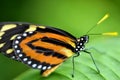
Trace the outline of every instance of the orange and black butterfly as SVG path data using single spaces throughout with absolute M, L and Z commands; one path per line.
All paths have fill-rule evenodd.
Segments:
M 90 54 L 90 52 L 86 51 L 85 46 L 85 44 L 89 41 L 89 37 L 88 35 L 84 35 L 79 38 L 75 38 L 74 36 L 67 32 L 63 30 L 47 26 L 36 25 L 27 23 L 11 22 L 5 23 L 7 22 L 4 22 L 0 23 L 0 51 L 5 55 L 15 60 L 17 60 L 35 69 L 40 69 L 43 76 L 47 76 L 52 72 L 63 62 L 67 59 L 75 54 L 77 54 L 72 58 L 75 59 L 73 58 L 80 55 L 78 54 L 82 51 L 83 51 Z
M 88 40 L 88 36 L 83 36 L 77 39 L 73 36 L 67 32 L 64 31 L 56 28 L 45 26 L 36 25 L 25 23 L 0 23 L 0 51 L 5 55 L 12 58 L 13 59 L 18 60 L 28 65 L 33 68 L 41 69 L 41 72 L 43 76 L 46 76 L 56 69 L 60 64 L 68 58 L 72 56 L 74 53 L 78 53 L 80 51 L 84 50 L 84 45 Z

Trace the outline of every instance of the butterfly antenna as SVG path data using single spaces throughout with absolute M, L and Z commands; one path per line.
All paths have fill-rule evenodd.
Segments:
M 90 35 L 97 35 L 110 36 L 117 36 L 118 34 L 118 32 L 105 32 L 107 33 L 103 33 L 91 34 L 87 34 Z
M 116 32 L 110 32 L 102 33 L 92 34 L 88 34 L 88 33 L 101 23 L 109 17 L 109 14 L 108 13 L 104 15 L 92 28 L 90 28 L 86 34 L 89 35 L 99 35 L 112 36 L 117 36 L 119 34 Z
M 109 17 L 109 14 L 108 13 L 104 15 L 95 25 L 88 30 L 86 34 L 87 34 L 97 26 Z

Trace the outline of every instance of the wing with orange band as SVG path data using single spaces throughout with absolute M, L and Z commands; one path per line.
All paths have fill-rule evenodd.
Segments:
M 41 69 L 42 70 L 41 72 L 43 76 L 46 76 L 56 69 L 58 65 L 60 65 L 66 58 L 71 57 L 74 53 L 75 44 L 74 40 L 66 36 L 64 36 L 62 35 L 49 32 L 41 32 L 36 31 L 32 32 L 26 32 L 17 36 L 13 43 L 13 47 L 16 55 L 19 57 L 22 62 L 28 65 L 33 68 Z
M 76 39 L 74 36 L 67 32 L 63 30 L 47 26 L 36 25 L 28 23 L 18 22 L 4 22 L 0 23 L 0 50 L 3 54 L 12 59 L 21 61 L 26 64 L 33 68 L 42 69 L 41 74 L 45 75 L 44 76 L 49 74 L 53 71 L 67 58 L 73 55 L 75 46 L 76 46 L 75 41 L 76 43 Z
M 14 50 L 12 46 L 13 42 L 17 35 L 18 36 L 19 34 L 23 34 L 25 32 L 36 31 L 40 32 L 47 33 L 47 32 L 56 34 L 68 37 L 72 39 L 72 40 L 76 40 L 76 38 L 69 33 L 60 29 L 55 28 L 47 26 L 36 25 L 28 23 L 20 22 L 1 22 L 0 25 L 0 51 L 6 56 L 15 60 L 19 60 L 19 58 L 15 55 Z M 50 35 L 52 34 L 48 34 L 46 35 Z M 53 35 L 56 37 L 59 37 L 57 36 Z

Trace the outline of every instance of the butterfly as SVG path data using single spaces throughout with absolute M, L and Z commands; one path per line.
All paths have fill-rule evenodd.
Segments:
M 89 35 L 84 35 L 78 38 L 75 37 L 71 34 L 65 31 L 54 27 L 38 25 L 34 24 L 19 22 L 4 22 L 0 23 L 0 51 L 6 56 L 13 59 L 23 63 L 35 69 L 40 69 L 41 71 L 41 75 L 43 76 L 47 76 L 50 74 L 58 67 L 67 59 L 72 56 L 73 56 L 73 66 L 74 64 L 74 58 L 78 56 L 79 56 L 80 52 L 82 51 L 87 53 L 90 54 L 94 63 L 95 64 L 94 60 L 91 54 L 85 48 L 85 44 L 88 43 L 89 39 Z M 99 69 L 96 67 L 98 71 L 99 73 Z M 74 66 L 73 67 L 74 69 Z
M 46 26 L 43 26 L 26 23 L 15 23 L 12 22 L 8 23 L 0 23 L 0 51 L 5 55 L 15 60 L 17 60 L 33 68 L 37 69 L 41 69 L 41 73 L 43 76 L 47 76 L 48 75 L 53 71 L 63 62 L 68 58 L 72 56 L 73 54 L 78 52 L 82 50 L 84 50 L 84 45 L 87 41 L 88 43 L 88 36 L 83 36 L 79 38 L 78 39 L 71 35 L 71 34 L 60 29 L 55 28 Z

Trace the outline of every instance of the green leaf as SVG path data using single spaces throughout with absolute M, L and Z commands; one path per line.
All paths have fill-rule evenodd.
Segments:
M 8 58 L 5 56 L 1 54 L 0 55 L 0 80 L 14 80 L 12 79 L 22 73 L 28 69 L 28 67 L 21 63 L 13 60 L 9 58 Z
M 103 38 L 103 39 L 94 40 L 87 45 L 87 47 L 92 46 L 93 49 L 88 50 L 93 54 L 95 61 L 97 65 L 100 70 L 100 74 L 98 74 L 94 65 L 92 62 L 90 57 L 89 54 L 83 53 L 81 53 L 81 55 L 75 59 L 75 77 L 73 78 L 71 77 L 72 71 L 72 65 L 71 58 L 69 59 L 65 62 L 55 71 L 49 76 L 47 77 L 41 77 L 39 73 L 39 70 L 35 70 L 31 69 L 14 78 L 14 80 L 120 80 L 120 51 L 119 46 L 120 48 L 119 38 L 106 38 L 108 39 Z

